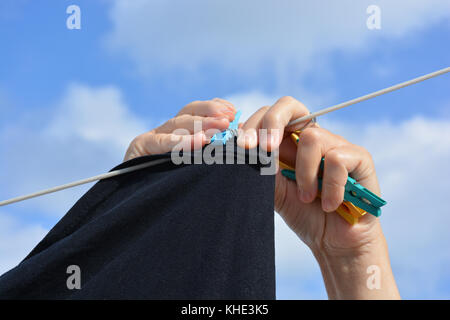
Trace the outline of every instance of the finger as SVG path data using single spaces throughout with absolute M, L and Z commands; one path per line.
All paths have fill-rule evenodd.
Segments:
M 347 145 L 331 149 L 326 152 L 324 158 L 324 169 L 322 187 L 322 207 L 324 211 L 329 212 L 335 211 L 344 200 L 345 186 L 347 182 L 347 178 L 350 173 L 359 183 L 365 183 L 365 187 L 375 193 L 379 193 L 378 183 L 376 177 L 373 162 L 369 153 L 359 146 L 349 144 Z
M 344 200 L 345 186 L 347 181 L 348 173 L 345 163 L 349 161 L 348 157 L 350 157 L 349 151 L 344 146 L 340 148 L 332 149 L 326 153 L 324 163 L 324 170 L 322 184 L 322 192 L 321 196 L 322 208 L 325 212 L 330 212 L 335 211 Z
M 321 160 L 326 152 L 331 149 L 342 145 L 346 143 L 343 139 L 322 128 L 312 127 L 302 131 L 299 137 L 296 160 L 296 178 L 300 200 L 305 203 L 310 203 L 316 198 L 318 190 L 318 176 Z
M 228 107 L 228 108 L 232 110 L 230 111 L 236 112 L 237 112 L 237 111 L 232 103 L 224 99 L 220 98 L 215 98 L 213 99 L 212 100 L 212 101 L 216 101 L 221 103 Z
M 260 145 L 265 149 L 269 151 L 278 148 L 283 138 L 284 129 L 290 121 L 305 115 L 309 114 L 309 110 L 299 101 L 291 97 L 282 97 L 266 112 L 262 121 L 260 135 L 258 136 Z M 268 131 L 264 131 L 265 128 Z
M 285 132 L 284 136 L 279 148 L 279 158 L 282 162 L 291 166 L 291 167 L 295 167 L 296 160 L 297 154 L 297 150 L 298 150 L 297 146 L 293 141 L 291 135 L 290 137 L 290 133 L 286 133 L 286 130 L 290 130 L 285 128 Z M 303 125 L 303 128 L 319 128 L 319 125 L 316 123 L 310 122 L 305 125 Z
M 297 152 L 297 146 L 292 140 L 290 136 L 286 136 L 282 141 L 280 145 L 279 152 L 279 159 L 284 163 L 292 167 L 295 167 L 296 156 Z
M 210 129 L 217 129 L 218 131 L 222 131 L 228 128 L 230 122 L 228 118 L 222 116 L 217 118 L 209 117 L 196 116 L 185 114 L 183 114 L 170 119 L 162 125 L 154 130 L 154 133 L 172 133 L 177 129 L 183 128 L 187 130 L 186 134 L 193 134 L 202 131 L 206 131 Z
M 135 148 L 139 151 L 140 155 L 148 155 L 165 153 L 173 151 L 178 151 L 182 150 L 187 151 L 199 149 L 203 147 L 208 141 L 208 140 L 203 132 L 199 132 L 193 135 L 185 134 L 171 134 L 161 133 L 157 134 L 153 133 L 147 133 L 139 136 L 135 142 Z
M 271 107 L 265 106 L 256 111 L 254 114 L 252 114 L 242 126 L 239 131 L 238 134 L 237 144 L 242 148 L 249 148 L 247 149 L 255 148 L 258 144 L 258 131 L 261 125 L 262 119 L 267 111 Z
M 234 116 L 236 111 L 231 108 L 227 105 L 221 102 L 217 101 L 207 100 L 209 101 L 195 101 L 183 107 L 177 115 L 189 114 L 194 116 L 213 117 L 227 117 L 230 121 L 234 120 Z

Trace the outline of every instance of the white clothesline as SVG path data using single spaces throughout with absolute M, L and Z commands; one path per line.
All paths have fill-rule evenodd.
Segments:
M 74 187 L 80 185 L 92 182 L 109 178 L 142 169 L 149 167 L 166 162 L 170 161 L 170 158 L 165 158 L 161 159 L 158 159 L 137 165 L 126 168 L 116 170 L 106 173 L 98 175 L 88 178 L 72 182 L 62 185 L 51 188 L 26 195 L 21 196 L 2 201 L 0 201 L 0 206 L 2 206 L 18 202 L 32 198 L 37 197 L 62 190 Z
M 369 94 L 332 106 L 299 118 L 289 122 L 287 126 L 289 127 L 299 123 L 313 119 L 317 117 L 366 100 L 412 85 L 437 76 L 450 72 L 450 67 L 442 69 L 416 78 L 415 78 Z M 131 172 L 153 166 L 170 160 L 168 157 L 163 159 L 159 159 L 122 169 L 115 170 L 110 172 L 98 175 L 88 178 L 72 182 L 51 188 L 26 195 L 21 196 L 2 201 L 0 201 L 0 206 L 3 206 L 32 198 L 41 196 L 80 185 L 100 180 L 109 178 Z
M 418 77 L 395 85 L 360 97 L 326 108 L 310 114 L 306 116 L 293 120 L 287 124 L 289 127 L 298 123 L 313 119 L 314 118 L 343 108 L 363 101 L 368 100 L 381 95 L 403 88 L 423 81 L 446 73 L 450 72 L 450 67 L 448 67 L 443 69 Z

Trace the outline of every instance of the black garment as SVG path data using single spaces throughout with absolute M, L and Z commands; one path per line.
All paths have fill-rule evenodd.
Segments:
M 170 162 L 98 182 L 83 196 L 19 265 L 0 277 L 0 298 L 36 299 L 275 299 L 275 290 L 273 207 L 274 176 L 260 175 L 260 165 L 237 164 L 229 165 L 222 164 L 178 165 Z M 66 279 L 71 275 L 66 272 L 69 265 L 78 265 L 81 270 L 81 289 L 67 289 Z M 127 167 L 154 159 L 171 156 L 167 154 L 137 158 L 120 165 L 114 169 Z

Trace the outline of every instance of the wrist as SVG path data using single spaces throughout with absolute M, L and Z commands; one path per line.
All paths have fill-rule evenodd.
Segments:
M 330 299 L 395 299 L 400 298 L 395 282 L 389 260 L 387 245 L 383 235 L 375 241 L 369 242 L 364 245 L 353 250 L 348 249 L 344 250 L 313 250 L 313 253 L 317 260 L 321 269 L 325 283 L 326 288 Z

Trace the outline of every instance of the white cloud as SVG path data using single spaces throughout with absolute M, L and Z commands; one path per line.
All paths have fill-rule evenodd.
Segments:
M 224 98 L 233 103 L 236 108 L 242 112 L 242 115 L 239 122 L 243 122 L 246 120 L 256 111 L 261 107 L 266 106 L 271 106 L 280 98 L 275 96 L 265 94 L 258 91 L 255 91 L 247 93 L 239 93 L 231 95 Z M 301 102 L 307 106 L 321 105 L 325 105 L 331 100 L 332 94 L 327 94 L 323 93 L 319 96 L 314 95 L 299 87 L 297 87 L 297 91 L 298 95 L 302 97 Z
M 308 247 L 304 245 L 278 214 L 275 214 L 275 243 L 276 267 L 277 299 L 326 299 L 326 292 L 322 281 L 320 269 Z
M 100 144 L 106 144 L 111 148 L 115 148 L 122 151 L 138 133 L 144 131 L 145 126 L 142 121 L 131 114 L 119 90 L 114 87 L 105 87 L 94 89 L 81 85 L 74 84 L 69 87 L 62 101 L 58 104 L 58 108 L 51 122 L 45 130 L 45 134 L 51 139 L 69 140 L 73 138 L 91 143 Z
M 122 161 L 128 144 L 137 135 L 147 130 L 143 121 L 130 112 L 118 89 L 113 87 L 92 88 L 75 83 L 68 88 L 61 100 L 44 112 L 40 110 L 43 114 L 33 112 L 24 116 L 21 120 L 4 127 L 0 136 L 0 147 L 3 155 L 0 161 L 3 168 L 0 172 L 2 197 L 11 197 L 32 192 L 105 172 Z M 14 205 L 14 209 L 40 210 L 56 217 L 62 216 L 88 188 L 91 184 L 45 196 Z
M 39 225 L 35 224 L 24 224 L 20 221 L 12 216 L 0 212 L 0 275 L 17 265 L 37 244 L 45 235 L 49 231 Z
M 446 249 L 450 244 L 450 235 L 448 228 L 450 217 L 447 203 L 450 172 L 450 120 L 445 120 L 416 117 L 400 123 L 385 122 L 369 125 L 365 129 L 359 128 L 361 136 L 352 135 L 348 130 L 342 130 L 343 135 L 364 146 L 372 153 L 375 161 L 384 197 L 388 202 L 381 219 L 391 250 L 391 256 L 399 285 L 409 297 L 422 298 L 436 298 L 436 293 L 441 287 L 445 291 L 438 298 L 450 298 L 450 292 L 448 284 L 443 283 L 444 279 L 449 280 L 450 252 Z
M 363 146 L 371 152 L 375 162 L 383 196 L 388 202 L 380 219 L 389 244 L 391 260 L 400 291 L 404 298 L 450 298 L 449 284 L 450 252 L 446 249 L 450 244 L 450 234 L 447 229 L 450 224 L 450 211 L 447 203 L 450 172 L 450 120 L 416 117 L 400 122 L 385 121 L 361 125 L 356 122 L 333 121 L 326 116 L 318 119 L 321 126 L 343 136 L 352 142 Z M 305 299 L 326 298 L 319 268 L 314 258 L 306 247 L 288 228 L 280 218 L 276 216 L 276 258 L 278 298 L 293 299 Z M 241 102 L 240 106 L 248 112 L 253 111 L 272 99 L 257 92 L 246 94 L 239 94 L 235 102 Z
M 39 113 L 31 112 L 3 127 L 0 135 L 1 165 L 0 173 L 1 181 L 0 188 L 2 197 L 10 197 L 32 192 L 105 172 L 122 161 L 128 143 L 137 135 L 147 130 L 143 120 L 136 117 L 123 100 L 120 90 L 114 87 L 93 88 L 79 84 L 74 84 L 69 87 L 60 100 L 46 110 L 40 108 Z M 17 265 L 48 232 L 45 228 L 30 221 L 57 221 L 87 190 L 93 184 L 89 184 L 42 197 L 33 199 L 6 207 L 0 213 L 0 274 Z
M 188 1 L 146 0 L 137 1 L 115 0 L 110 16 L 114 26 L 107 38 L 107 45 L 130 56 L 142 73 L 147 75 L 159 68 L 178 68 L 190 70 L 213 63 L 241 75 L 258 74 L 255 70 L 264 66 L 272 68 L 277 75 L 279 88 L 285 88 L 300 79 L 304 70 L 315 70 L 322 73 L 329 72 L 326 68 L 326 55 L 335 51 L 351 52 L 373 48 L 370 43 L 382 38 L 392 39 L 413 33 L 450 16 L 450 2 L 446 0 L 353 1 L 349 0 L 333 1 L 279 1 L 269 0 L 237 1 L 219 1 L 197 0 Z M 375 31 L 369 30 L 366 26 L 367 13 L 365 8 L 375 3 L 381 7 L 382 29 Z
M 257 91 L 248 93 L 236 94 L 224 98 L 233 103 L 237 110 L 241 111 L 242 113 L 240 120 L 240 122 L 244 122 L 246 120 L 256 111 L 261 107 L 273 105 L 277 99 L 275 97 L 269 96 Z

